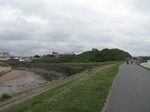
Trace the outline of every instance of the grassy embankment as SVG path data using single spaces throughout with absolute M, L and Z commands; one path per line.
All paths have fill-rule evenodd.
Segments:
M 89 68 L 85 67 L 75 66 L 44 66 L 42 67 L 16 67 L 13 69 L 21 70 L 25 70 L 27 71 L 36 73 L 38 75 L 42 76 L 45 80 L 50 81 L 56 80 L 62 77 L 64 77 L 79 73 Z
M 9 67 L 9 64 L 8 64 L 4 62 L 0 62 L 0 66 L 5 67 Z
M 39 95 L 28 100 L 3 111 L 1 112 L 99 112 L 102 108 L 103 107 L 109 92 L 111 86 L 115 77 L 118 72 L 120 63 L 116 64 L 114 64 L 114 65 L 107 68 L 103 68 L 103 70 L 102 67 L 93 68 L 96 70 L 92 74 L 84 76 L 75 80 L 53 89 L 40 95 Z
M 20 64 L 20 62 L 17 66 L 17 63 L 14 67 L 14 65 L 12 65 L 13 69 L 21 70 L 25 70 L 28 71 L 33 72 L 41 76 L 46 80 L 51 81 L 59 79 L 59 78 L 68 76 L 76 74 L 88 69 L 92 69 L 91 68 L 98 65 L 99 64 L 106 64 L 117 63 L 117 61 L 111 61 L 109 62 L 76 62 L 62 63 L 58 63 L 59 64 L 55 65 L 56 63 L 50 63 L 48 64 L 53 64 L 51 66 L 45 63 L 37 63 L 31 64 L 33 63 L 24 64 Z

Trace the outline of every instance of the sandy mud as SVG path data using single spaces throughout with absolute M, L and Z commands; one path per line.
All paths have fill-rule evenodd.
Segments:
M 47 82 L 41 77 L 33 73 L 25 71 L 15 70 L 10 71 L 12 72 L 7 73 L 4 75 L 0 76 L 0 96 L 5 93 L 8 94 L 14 95 L 14 94 L 25 91 L 29 91 L 33 89 L 34 88 L 38 87 Z M 0 67 L 0 70 L 4 70 L 5 69 Z

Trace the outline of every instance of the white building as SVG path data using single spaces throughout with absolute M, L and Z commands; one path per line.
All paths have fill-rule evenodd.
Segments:
M 0 52 L 0 60 L 5 61 L 10 59 L 11 57 L 10 53 L 8 52 Z
M 11 59 L 18 60 L 20 62 L 29 62 L 33 60 L 33 57 L 32 56 L 28 57 L 22 56 L 15 56 Z

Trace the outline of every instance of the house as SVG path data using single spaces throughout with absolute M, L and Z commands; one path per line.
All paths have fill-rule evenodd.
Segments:
M 0 60 L 2 61 L 6 61 L 10 59 L 11 57 L 10 53 L 8 52 L 0 52 Z
M 63 52 L 65 53 L 52 52 L 52 56 L 56 57 L 57 58 L 64 57 L 62 56 L 74 55 L 76 53 L 72 52 Z
M 16 60 L 20 62 L 29 62 L 33 60 L 33 57 L 32 56 L 28 57 L 24 56 L 13 56 L 12 59 L 15 60 Z

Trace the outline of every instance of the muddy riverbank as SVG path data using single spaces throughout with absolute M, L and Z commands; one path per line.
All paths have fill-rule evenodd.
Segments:
M 38 87 L 47 82 L 41 77 L 31 72 L 24 71 L 18 70 L 12 70 L 11 72 L 7 73 L 4 75 L 0 76 L 0 97 L 1 95 L 6 93 L 7 94 L 14 95 L 21 92 L 25 91 L 29 91 L 33 89 L 34 88 Z

